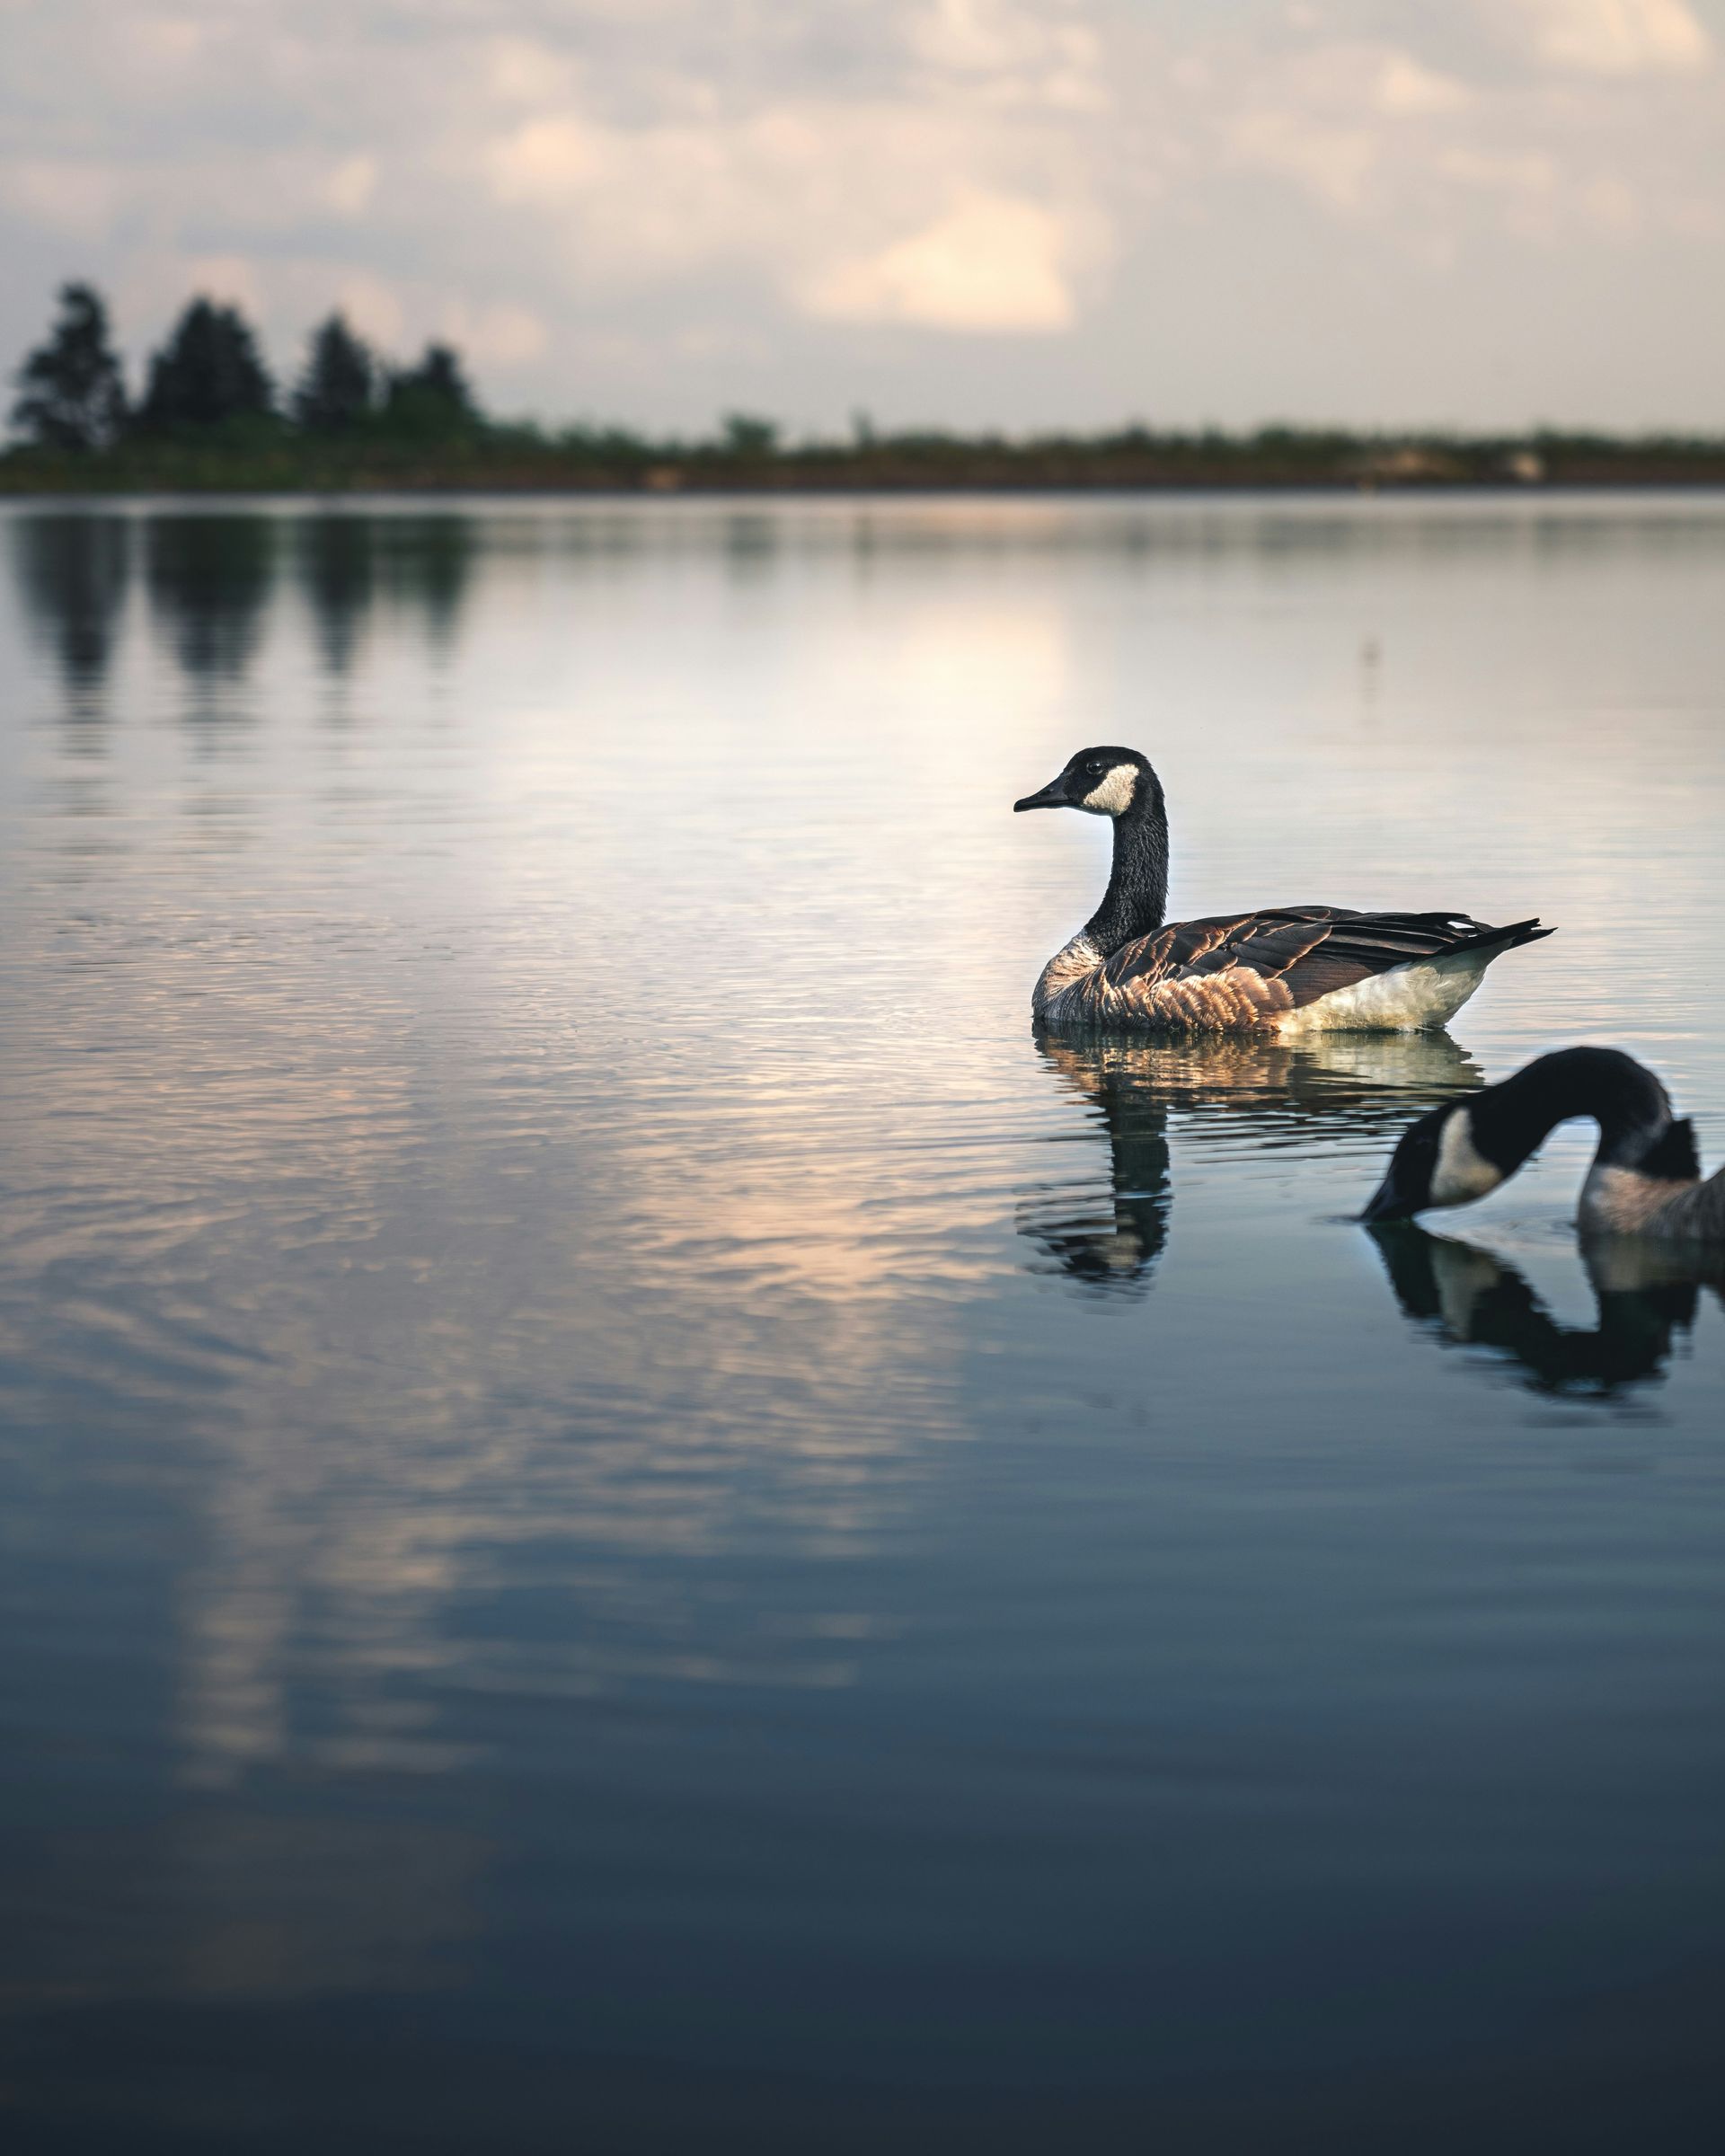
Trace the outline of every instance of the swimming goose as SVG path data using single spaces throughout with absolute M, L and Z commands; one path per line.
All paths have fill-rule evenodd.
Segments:
M 1321 905 L 1261 909 L 1163 925 L 1168 866 L 1167 819 L 1162 786 L 1147 759 L 1129 748 L 1097 747 L 1080 751 L 1047 787 L 1013 803 L 1014 811 L 1068 807 L 1112 819 L 1113 869 L 1101 905 L 1085 925 L 1046 966 L 1034 991 L 1033 1013 L 1044 1022 L 1190 1033 L 1253 1031 L 1289 1036 L 1327 1030 L 1411 1030 L 1443 1026 L 1472 994 L 1490 963 L 1504 950 L 1552 932 L 1531 919 L 1497 929 L 1457 914 L 1367 913 Z
M 1725 1170 L 1703 1182 L 1692 1124 L 1674 1118 L 1666 1090 L 1653 1073 L 1622 1051 L 1582 1046 L 1541 1056 L 1506 1081 L 1428 1113 L 1411 1125 L 1400 1139 L 1384 1180 L 1361 1216 L 1367 1224 L 1405 1218 L 1429 1208 L 1461 1206 L 1483 1197 L 1517 1171 L 1560 1122 L 1587 1117 L 1599 1124 L 1600 1142 L 1580 1195 L 1579 1218 L 1583 1233 L 1694 1241 L 1725 1241 Z

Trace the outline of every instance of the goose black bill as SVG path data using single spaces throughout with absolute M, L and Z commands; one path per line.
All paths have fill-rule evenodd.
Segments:
M 1014 813 L 1040 808 L 1055 808 L 1069 805 L 1065 787 L 1066 774 L 1064 771 L 1042 789 L 1036 792 L 1018 800 L 1013 805 Z
M 1363 1224 L 1372 1225 L 1412 1219 L 1418 1208 L 1395 1188 L 1393 1176 L 1386 1176 L 1358 1216 Z

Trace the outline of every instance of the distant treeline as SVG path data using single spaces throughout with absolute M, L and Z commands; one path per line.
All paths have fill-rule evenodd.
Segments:
M 335 313 L 313 332 L 298 377 L 283 392 L 264 361 L 256 333 L 236 307 L 195 297 L 149 360 L 140 394 L 129 395 L 100 293 L 77 282 L 64 286 L 49 335 L 18 367 L 12 424 L 19 441 L 0 454 L 0 491 L 469 490 L 1028 490 L 1503 486 L 1725 485 L 1725 437 L 1535 432 L 1522 435 L 1381 434 L 1275 425 L 1246 434 L 1128 427 L 1092 435 L 969 436 L 931 429 L 878 433 L 861 414 L 845 438 L 789 440 L 770 419 L 731 413 L 708 438 L 655 437 L 614 426 L 544 427 L 487 417 L 452 346 L 435 343 L 404 367 L 384 360 Z

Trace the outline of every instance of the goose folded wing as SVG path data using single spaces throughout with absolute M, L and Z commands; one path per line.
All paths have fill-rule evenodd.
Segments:
M 1114 952 L 1104 964 L 1103 976 L 1112 988 L 1146 987 L 1200 977 L 1235 968 L 1244 968 L 1273 979 L 1328 936 L 1340 915 L 1337 909 L 1313 906 L 1255 911 L 1172 923 Z
M 1465 915 L 1448 914 L 1375 913 L 1340 915 L 1326 936 L 1292 961 L 1281 976 L 1297 1008 L 1398 967 L 1443 959 L 1504 940 L 1523 941 L 1535 924 L 1521 922 L 1508 929 L 1495 929 Z
M 1102 970 L 1111 988 L 1122 989 L 1172 985 L 1239 968 L 1283 985 L 1295 1009 L 1397 966 L 1448 956 L 1504 934 L 1463 915 L 1360 912 L 1310 905 L 1173 923 L 1113 953 Z

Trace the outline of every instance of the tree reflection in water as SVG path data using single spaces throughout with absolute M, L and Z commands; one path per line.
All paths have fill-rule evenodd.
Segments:
M 1326 1036 L 1296 1045 L 1255 1038 L 1198 1042 L 1157 1041 L 1137 1037 L 1059 1037 L 1041 1031 L 1037 1046 L 1063 1088 L 1090 1104 L 1105 1132 L 1110 1154 L 1108 1187 L 1046 1182 L 1022 1197 L 1017 1226 L 1052 1263 L 1040 1268 L 1061 1272 L 1086 1289 L 1110 1293 L 1146 1291 L 1169 1234 L 1172 1199 L 1168 1128 L 1172 1113 L 1231 1119 L 1243 1140 L 1265 1151 L 1302 1144 L 1326 1128 L 1396 1135 L 1413 1115 L 1482 1082 L 1477 1066 L 1446 1033 Z
M 1402 1312 L 1445 1346 L 1487 1349 L 1497 1366 L 1511 1365 L 1530 1391 L 1608 1398 L 1632 1388 L 1664 1383 L 1676 1336 L 1693 1330 L 1703 1286 L 1725 1299 L 1725 1254 L 1614 1240 L 1583 1245 L 1583 1260 L 1597 1309 L 1592 1328 L 1571 1328 L 1556 1321 L 1522 1273 L 1494 1253 L 1458 1239 L 1431 1234 L 1413 1223 L 1394 1223 L 1371 1230 Z
M 152 515 L 144 525 L 145 580 L 152 614 L 190 684 L 206 694 L 185 711 L 194 722 L 237 715 L 230 692 L 244 682 L 257 658 L 275 570 L 275 526 L 263 516 L 224 511 Z
M 294 563 L 300 587 L 310 606 L 325 674 L 340 677 L 350 672 L 375 604 L 379 537 L 376 520 L 344 510 L 331 510 L 304 517 L 295 527 Z
M 13 565 L 26 618 L 39 641 L 53 653 L 64 688 L 64 747 L 74 755 L 106 754 L 107 680 L 124 613 L 131 570 L 130 522 L 125 517 L 100 511 L 28 513 L 13 520 L 10 534 Z

